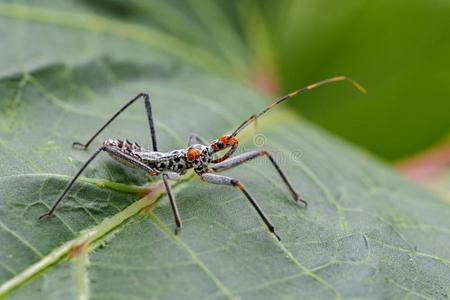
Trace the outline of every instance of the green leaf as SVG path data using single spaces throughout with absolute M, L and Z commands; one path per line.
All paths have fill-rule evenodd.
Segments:
M 159 44 L 146 35 L 147 26 L 131 37 L 122 35 L 115 20 L 91 15 L 82 23 L 86 8 L 76 2 L 62 2 L 56 7 L 48 1 L 49 8 L 0 4 L 0 27 L 3 32 L 0 86 L 0 297 L 15 299 L 174 299 L 225 298 L 229 299 L 320 298 L 448 298 L 450 291 L 450 206 L 427 192 L 405 182 L 379 162 L 302 120 L 297 119 L 281 107 L 259 121 L 266 149 L 271 151 L 296 188 L 310 204 L 306 209 L 294 204 L 268 161 L 260 159 L 226 173 L 243 181 L 276 226 L 282 240 L 278 242 L 267 230 L 249 203 L 235 189 L 208 185 L 191 174 L 173 188 L 185 226 L 179 236 L 173 235 L 174 221 L 160 182 L 148 179 L 142 172 L 127 169 L 103 155 L 89 167 L 53 218 L 40 221 L 36 218 L 49 207 L 71 177 L 92 153 L 71 149 L 72 141 L 84 141 L 127 100 L 143 90 L 152 95 L 160 147 L 164 150 L 184 147 L 190 134 L 195 132 L 210 140 L 230 131 L 245 118 L 269 103 L 250 90 L 189 66 L 202 57 L 192 60 L 173 44 Z M 150 141 L 143 106 L 138 103 L 117 120 L 96 142 L 108 137 L 135 140 L 146 146 Z M 255 149 L 249 128 L 242 138 L 241 151 Z M 68 44 L 59 42 L 69 35 Z

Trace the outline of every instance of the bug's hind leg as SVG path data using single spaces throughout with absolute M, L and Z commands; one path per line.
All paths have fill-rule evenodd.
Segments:
M 80 148 L 86 150 L 95 138 L 115 119 L 126 109 L 132 104 L 139 99 L 143 98 L 145 103 L 151 138 L 152 140 L 153 151 L 157 152 L 158 150 L 156 135 L 153 117 L 152 108 L 149 95 L 145 93 L 140 93 L 128 102 L 118 111 L 98 130 L 85 144 L 78 142 L 74 142 L 72 145 Z
M 295 190 L 290 182 L 278 164 L 274 159 L 272 155 L 267 151 L 263 149 L 259 149 L 261 150 L 256 150 L 250 151 L 229 159 L 215 165 L 211 169 L 216 172 L 221 172 L 232 168 L 240 165 L 251 160 L 261 156 L 266 156 L 270 161 L 280 176 L 283 181 L 290 192 L 293 198 L 297 202 L 302 202 L 307 207 L 307 203 L 305 200 L 301 199 L 299 195 Z
M 75 182 L 81 174 L 86 168 L 94 159 L 101 151 L 105 151 L 107 149 L 103 146 L 102 146 L 94 152 L 94 153 L 84 164 L 79 170 L 73 178 L 67 185 L 63 191 L 61 193 L 58 198 L 48 212 L 40 216 L 39 219 L 43 219 L 43 218 L 52 216 L 54 213 L 57 207 L 60 203 L 65 197 L 66 195 L 70 190 Z
M 231 186 L 236 188 L 244 194 L 247 199 L 252 205 L 257 212 L 260 217 L 267 227 L 270 232 L 280 241 L 280 237 L 276 233 L 274 225 L 271 223 L 253 197 L 239 181 L 239 180 L 225 176 L 210 173 L 206 173 L 201 175 L 201 179 L 206 182 L 214 184 Z
M 151 168 L 145 164 L 138 160 L 124 153 L 117 149 L 106 144 L 97 149 L 78 171 L 73 178 L 67 185 L 48 212 L 40 216 L 39 219 L 43 219 L 43 218 L 52 216 L 54 213 L 57 207 L 60 203 L 65 197 L 81 174 L 100 152 L 104 151 L 108 152 L 112 156 L 120 160 L 126 162 L 132 166 L 143 170 L 149 173 L 153 173 L 154 169 Z
M 168 180 L 173 180 L 177 181 L 180 179 L 180 175 L 176 173 L 170 172 L 163 172 L 162 177 L 167 193 L 170 203 L 171 207 L 174 217 L 176 226 L 175 233 L 175 235 L 179 233 L 182 227 L 182 223 L 178 208 L 169 183 Z
M 203 145 L 207 145 L 209 144 L 205 139 L 200 136 L 196 134 L 191 134 L 188 141 L 188 147 L 193 145 L 199 143 Z

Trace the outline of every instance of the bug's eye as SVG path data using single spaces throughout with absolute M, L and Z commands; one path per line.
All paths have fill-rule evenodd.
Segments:
M 218 142 L 217 145 L 219 149 L 223 149 L 224 148 L 224 144 L 222 142 Z

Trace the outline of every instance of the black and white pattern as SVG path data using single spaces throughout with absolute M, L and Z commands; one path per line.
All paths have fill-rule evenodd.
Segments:
M 194 148 L 198 150 L 201 154 L 198 159 L 195 160 L 191 162 L 192 166 L 197 174 L 202 174 L 208 171 L 209 169 L 209 164 L 211 163 L 213 150 L 208 146 L 198 144 L 194 144 L 189 148 Z
M 134 142 L 109 139 L 104 142 L 105 145 L 142 162 L 154 170 L 155 175 L 159 174 L 164 171 L 171 171 L 182 175 L 186 173 L 188 169 L 194 168 L 194 171 L 198 174 L 202 174 L 208 171 L 209 167 L 207 166 L 211 163 L 213 150 L 208 146 L 197 144 L 193 145 L 186 149 L 180 149 L 171 151 L 166 153 L 162 152 L 149 151 Z M 201 152 L 200 158 L 188 162 L 187 153 L 190 148 L 195 148 Z M 136 166 L 121 158 L 113 155 L 110 155 L 115 159 L 128 166 L 135 168 Z
M 175 172 L 179 174 L 185 174 L 187 170 L 189 165 L 187 161 L 186 154 L 186 150 L 182 149 L 174 150 L 170 152 L 166 153 L 158 153 L 159 157 L 153 162 L 156 164 L 156 168 L 161 171 L 165 171 L 166 170 Z M 149 153 L 150 155 L 154 155 L 156 153 Z

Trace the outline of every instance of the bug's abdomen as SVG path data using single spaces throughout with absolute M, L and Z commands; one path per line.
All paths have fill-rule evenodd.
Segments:
M 105 146 L 107 151 L 113 159 L 128 167 L 142 169 L 153 175 L 157 175 L 159 172 L 152 163 L 148 163 L 145 159 L 142 158 L 141 153 L 146 153 L 147 151 L 137 143 L 133 143 L 127 140 L 117 140 L 109 139 L 104 141 L 103 145 Z
M 167 153 L 151 151 L 147 150 L 136 143 L 133 143 L 126 140 L 125 141 L 109 139 L 103 143 L 112 158 L 127 166 L 137 168 L 143 168 L 142 163 L 148 168 L 152 169 L 151 175 L 157 175 L 164 171 L 171 171 L 180 174 L 184 174 L 188 169 L 192 168 L 192 164 L 187 161 L 186 156 L 186 150 L 182 149 L 172 151 Z
M 119 150 L 124 153 L 129 154 L 136 151 L 142 151 L 145 149 L 139 145 L 139 144 L 135 142 L 131 142 L 127 140 L 121 141 L 123 140 L 119 140 L 109 139 L 104 141 L 104 146 L 108 146 L 116 149 Z
M 158 170 L 163 171 L 170 171 L 175 172 L 179 174 L 184 174 L 188 169 L 192 167 L 186 160 L 186 154 L 185 150 L 175 150 L 168 153 L 154 162 L 157 164 L 155 166 Z

